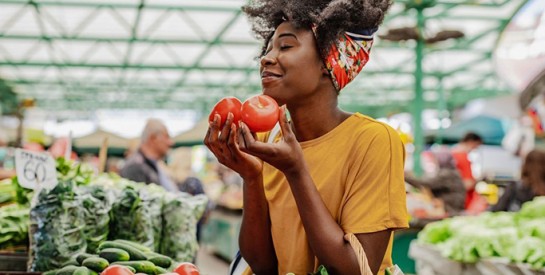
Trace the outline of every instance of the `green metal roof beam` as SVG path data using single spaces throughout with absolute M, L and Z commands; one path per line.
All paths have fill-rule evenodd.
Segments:
M 123 64 L 105 63 L 74 63 L 70 62 L 61 64 L 57 63 L 52 63 L 44 61 L 12 61 L 9 60 L 5 61 L 0 61 L 0 67 L 18 66 L 25 67 L 60 67 L 62 66 L 67 68 L 71 67 L 86 68 L 97 68 L 120 69 L 124 69 Z M 214 71 L 241 71 L 243 72 L 252 71 L 258 72 L 258 67 L 245 67 L 223 66 L 200 66 L 197 68 L 190 66 L 182 66 L 162 64 L 129 64 L 126 69 L 157 70 L 191 70 Z M 373 71 L 369 70 L 365 70 L 364 73 L 370 75 L 381 74 L 404 75 L 410 75 L 414 73 L 411 71 L 405 71 L 397 69 L 391 69 L 387 70 L 379 70 Z M 434 77 L 443 76 L 444 73 L 429 72 L 424 75 Z
M 481 63 L 485 61 L 489 61 L 490 59 L 490 55 L 484 55 L 470 62 L 468 62 L 456 68 L 444 73 L 442 73 L 444 77 L 445 76 L 450 76 L 462 71 L 470 71 L 472 67 Z
M 208 54 L 210 51 L 213 45 L 220 42 L 223 36 L 239 18 L 242 12 L 243 11 L 239 10 L 235 14 L 223 27 L 215 36 L 211 43 L 208 43 L 206 47 L 201 53 L 195 60 L 195 61 L 190 68 L 186 70 L 186 71 L 173 87 L 174 88 L 183 85 L 186 81 L 190 70 L 197 68 Z
M 140 0 L 140 4 L 138 5 L 136 17 L 131 29 L 131 37 L 128 44 L 127 49 L 127 51 L 123 60 L 123 68 L 125 69 L 129 64 L 130 59 L 132 55 L 133 50 L 134 42 L 137 38 L 138 27 L 139 27 L 141 20 L 142 11 L 145 5 L 145 0 Z M 126 70 L 123 70 L 122 73 L 121 77 L 119 78 L 118 85 L 122 85 L 125 81 L 126 75 Z
M 453 5 L 461 5 L 478 6 L 493 7 L 497 7 L 502 6 L 509 2 L 509 0 L 496 1 L 493 3 L 484 3 L 473 0 L 456 1 L 448 0 L 439 0 L 434 2 L 437 5 L 444 5 L 448 6 Z M 423 2 L 420 0 L 396 0 L 396 2 L 406 4 L 412 4 L 416 2 Z
M 134 9 L 138 8 L 138 4 L 128 3 L 99 3 L 80 1 L 67 2 L 51 1 L 34 1 L 38 4 L 42 6 L 65 7 L 81 8 L 85 8 L 89 7 L 94 8 L 101 8 L 124 9 Z M 218 6 L 186 6 L 180 5 L 176 6 L 172 5 L 147 5 L 145 9 L 156 10 L 176 10 L 199 11 L 222 12 L 226 12 L 239 11 L 242 9 L 240 7 Z M 11 0 L 2 0 L 2 4 L 20 5 L 26 3 L 25 1 Z
M 35 1 L 31 0 L 27 3 L 32 6 L 33 6 L 38 24 L 40 31 L 41 34 L 44 35 L 46 34 L 46 30 L 42 13 L 39 6 Z M 55 48 L 52 41 L 50 40 L 48 41 L 47 42 L 48 48 L 48 52 L 50 56 L 51 60 L 53 60 L 57 63 L 57 56 L 55 53 Z M 60 77 L 59 81 L 64 85 L 64 66 L 58 66 L 57 69 L 59 73 Z

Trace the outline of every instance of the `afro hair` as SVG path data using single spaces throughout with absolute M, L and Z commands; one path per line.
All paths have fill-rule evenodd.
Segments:
M 322 57 L 325 57 L 330 46 L 336 43 L 338 37 L 345 31 L 354 31 L 378 27 L 382 22 L 386 12 L 391 5 L 391 0 L 279 0 L 251 0 L 243 9 L 252 25 L 252 29 L 258 38 L 264 41 L 263 55 L 266 47 L 276 28 L 284 21 L 289 20 L 295 27 L 310 29 L 314 24 L 316 27 L 317 47 Z

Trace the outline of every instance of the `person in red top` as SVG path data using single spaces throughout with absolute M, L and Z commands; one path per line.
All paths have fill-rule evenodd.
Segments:
M 464 183 L 466 190 L 466 195 L 465 208 L 468 209 L 471 205 L 474 200 L 478 198 L 478 195 L 475 191 L 476 180 L 473 176 L 471 168 L 471 162 L 468 157 L 468 154 L 473 150 L 479 147 L 483 142 L 481 137 L 477 134 L 472 132 L 468 132 L 458 144 L 454 146 L 452 150 L 452 154 L 456 162 L 456 166 L 459 171 Z

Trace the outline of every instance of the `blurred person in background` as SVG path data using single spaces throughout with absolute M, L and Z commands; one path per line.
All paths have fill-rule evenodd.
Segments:
M 482 137 L 477 134 L 473 132 L 468 132 L 462 139 L 461 141 L 452 148 L 452 155 L 456 163 L 456 167 L 460 173 L 466 190 L 466 194 L 465 207 L 467 209 L 471 207 L 472 203 L 478 200 L 479 196 L 475 190 L 476 180 L 473 176 L 471 165 L 472 165 L 470 160 L 468 156 L 470 152 L 478 148 L 483 142 Z
M 173 143 L 166 127 L 163 122 L 157 119 L 148 119 L 141 136 L 141 143 L 137 151 L 129 157 L 120 172 L 120 176 L 136 182 L 144 182 L 148 184 L 152 183 L 160 185 L 170 192 L 178 192 L 178 188 L 159 164 L 159 162 L 165 158 Z
M 426 177 L 421 179 L 418 179 L 409 174 L 405 174 L 405 181 L 411 185 L 420 188 L 425 188 L 429 189 L 435 198 L 440 200 L 446 212 L 450 215 L 455 215 L 463 211 L 465 207 L 466 191 L 464 184 L 459 172 L 456 167 L 455 161 L 451 153 L 447 150 L 442 149 L 432 153 L 432 160 L 430 164 L 433 168 L 434 172 L 430 172 L 436 175 Z
M 521 180 L 517 182 L 507 185 L 507 186 L 503 194 L 499 199 L 497 204 L 491 207 L 491 211 L 519 211 L 523 203 L 530 201 L 537 196 L 545 196 L 545 151 L 536 149 L 531 151 L 527 154 L 521 169 Z

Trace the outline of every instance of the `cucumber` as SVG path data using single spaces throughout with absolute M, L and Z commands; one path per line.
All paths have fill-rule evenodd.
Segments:
M 118 262 L 114 262 L 113 265 L 116 265 L 129 266 L 134 268 L 136 272 L 139 272 L 147 274 L 155 274 L 156 270 L 156 267 L 152 262 L 143 260 L 144 261 L 136 261 Z
M 83 261 L 83 266 L 87 267 L 88 268 L 97 272 L 101 272 L 109 266 L 109 262 L 105 259 L 97 257 L 93 257 L 91 258 L 87 258 L 87 259 Z
M 155 272 L 154 274 L 156 275 L 165 274 L 169 272 L 165 269 L 159 266 L 156 266 L 155 268 Z
M 130 257 L 130 260 L 135 261 L 146 260 L 146 257 L 144 253 L 137 249 L 132 246 L 125 244 L 117 242 L 109 241 L 104 241 L 99 247 L 99 251 L 101 251 L 108 248 L 115 248 L 123 250 L 129 253 Z
M 69 260 L 62 265 L 62 267 L 68 266 L 70 265 L 77 266 L 81 266 L 81 264 L 74 258 L 73 258 Z
M 57 275 L 72 275 L 72 273 L 79 267 L 70 265 L 68 266 L 66 266 L 56 271 L 58 272 L 54 273 Z
M 171 266 L 172 264 L 172 259 L 168 257 L 157 253 L 152 252 L 144 254 L 147 256 L 147 260 L 153 263 L 157 266 L 164 267 L 162 268 L 167 268 Z
M 93 257 L 96 257 L 96 255 L 94 255 L 86 253 L 81 253 L 76 256 L 76 259 L 80 266 L 81 266 L 81 265 L 85 259 Z
M 142 252 L 151 252 L 153 251 L 149 248 L 148 247 L 136 242 L 125 240 L 118 239 L 113 241 L 119 243 L 127 245 L 129 245 L 133 247 Z
M 90 275 L 90 270 L 86 267 L 79 267 L 71 274 L 74 275 Z
M 107 248 L 103 250 L 99 253 L 100 257 L 105 259 L 109 261 L 110 262 L 124 261 L 128 261 L 130 260 L 130 256 L 128 252 L 124 250 L 116 248 Z

